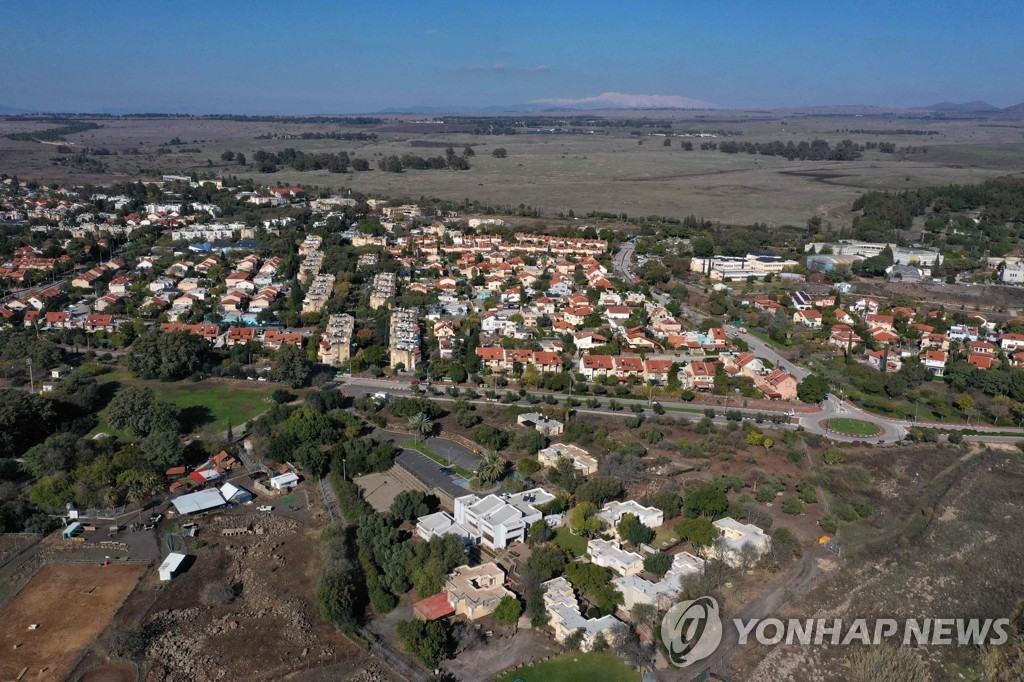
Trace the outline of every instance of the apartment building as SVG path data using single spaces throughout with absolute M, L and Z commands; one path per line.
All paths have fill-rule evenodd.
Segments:
M 336 366 L 340 366 L 349 360 L 351 351 L 352 338 L 355 320 L 350 314 L 335 314 L 330 316 L 327 326 L 321 338 L 320 346 L 318 350 L 318 359 L 320 363 Z
M 312 282 L 303 300 L 302 313 L 314 313 L 323 310 L 332 295 L 336 277 L 332 274 L 318 274 Z
M 491 549 L 500 549 L 517 540 L 523 540 L 530 525 L 544 517 L 539 508 L 554 500 L 555 496 L 539 487 L 512 495 L 498 496 L 492 493 L 483 498 L 470 494 L 455 499 L 454 510 L 454 521 L 464 528 L 485 546 Z
M 373 280 L 371 286 L 371 293 L 369 302 L 371 309 L 376 309 L 390 304 L 397 294 L 397 281 L 395 273 L 387 272 L 381 272 L 376 275 Z
M 399 365 L 403 365 L 406 371 L 414 371 L 419 364 L 422 354 L 420 346 L 420 328 L 418 310 L 409 308 L 397 308 L 391 313 L 389 342 L 390 360 L 390 367 L 395 370 Z

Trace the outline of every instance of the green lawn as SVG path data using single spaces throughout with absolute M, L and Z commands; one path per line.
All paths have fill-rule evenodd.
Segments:
M 564 526 L 557 529 L 553 541 L 557 545 L 562 548 L 571 552 L 574 557 L 579 557 L 585 554 L 587 550 L 587 539 L 581 535 L 573 535 L 568 527 Z
M 506 673 L 496 678 L 494 682 L 638 682 L 641 678 L 640 673 L 632 670 L 619 658 L 611 652 L 590 653 L 574 652 L 561 655 L 547 661 Z
M 137 379 L 122 370 L 102 376 L 104 381 L 116 384 L 117 388 L 130 385 L 141 385 L 153 389 L 160 399 L 173 403 L 181 409 L 184 426 L 191 431 L 197 431 L 200 436 L 212 437 L 225 431 L 229 418 L 233 428 L 259 415 L 272 405 L 266 400 L 278 385 L 259 382 L 208 379 L 198 382 L 187 380 L 175 382 L 165 382 Z M 99 413 L 99 423 L 93 433 L 105 432 L 122 437 L 130 436 L 114 429 L 107 423 L 104 410 Z
M 848 418 L 834 418 L 827 421 L 828 428 L 841 434 L 852 436 L 873 436 L 878 434 L 881 430 L 877 425 L 863 420 Z

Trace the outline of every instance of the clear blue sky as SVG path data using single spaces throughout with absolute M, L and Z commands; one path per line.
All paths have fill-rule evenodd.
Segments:
M 48 2 L 0 0 L 0 105 L 60 111 L 109 110 L 257 113 L 348 113 L 415 105 L 465 107 L 514 104 L 549 98 L 583 98 L 609 91 L 684 96 L 729 108 L 854 103 L 901 106 L 984 99 L 1002 107 L 1024 101 L 1024 2 L 944 0 L 730 2 L 726 1 L 617 2 L 342 2 L 160 2 L 156 0 Z

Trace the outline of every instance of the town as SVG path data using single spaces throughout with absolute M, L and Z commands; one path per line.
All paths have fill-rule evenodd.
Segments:
M 281 589 L 265 576 L 245 582 L 202 582 L 213 544 L 244 572 L 250 570 L 237 547 L 262 547 L 303 527 L 323 528 L 314 597 L 321 622 L 367 640 L 407 680 L 442 669 L 458 679 L 508 678 L 563 651 L 589 653 L 593 665 L 654 672 L 672 670 L 656 624 L 676 602 L 715 591 L 734 610 L 782 591 L 801 565 L 818 581 L 838 570 L 847 546 L 842 529 L 876 517 L 875 502 L 818 474 L 873 446 L 960 448 L 1020 440 L 1024 408 L 1024 320 L 1019 309 L 916 302 L 898 290 L 914 281 L 969 288 L 973 272 L 946 274 L 939 248 L 847 239 L 816 241 L 735 256 L 715 254 L 714 229 L 652 245 L 647 229 L 469 214 L 438 202 L 402 203 L 378 197 L 170 175 L 155 182 L 83 188 L 0 178 L 3 258 L 4 452 L 13 486 L 4 503 L 4 531 L 49 536 L 14 562 L 24 576 L 47 553 L 116 564 L 137 580 L 141 561 L 160 566 L 153 585 L 183 583 L 202 591 L 206 605 L 246 604 L 235 616 L 254 618 L 252 591 Z M 128 641 L 118 631 L 104 636 L 119 657 L 144 657 L 167 678 L 189 675 L 198 662 L 167 634 Z M 357 656 L 351 642 L 308 627 L 278 646 L 317 650 L 321 665 Z M 1021 261 L 1009 256 L 983 262 L 997 286 L 1018 286 Z M 283 566 L 304 542 L 292 538 L 276 556 Z M 170 623 L 174 609 L 147 617 Z M 111 599 L 145 599 L 122 591 Z M 288 655 L 272 670 L 289 671 Z

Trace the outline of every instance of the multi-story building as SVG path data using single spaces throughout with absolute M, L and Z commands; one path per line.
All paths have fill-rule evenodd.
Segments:
M 313 281 L 303 300 L 302 313 L 308 313 L 319 312 L 325 307 L 333 292 L 335 280 L 335 276 L 331 274 L 319 274 Z
M 318 353 L 319 362 L 334 366 L 340 366 L 349 360 L 355 319 L 349 314 L 335 314 L 330 316 L 326 329 L 322 336 Z
M 454 510 L 454 521 L 465 529 L 485 546 L 491 549 L 500 549 L 517 540 L 523 540 L 530 525 L 544 517 L 539 507 L 554 500 L 555 496 L 540 488 L 536 488 L 511 495 L 498 496 L 492 493 L 483 498 L 470 494 L 455 499 Z
M 370 299 L 369 304 L 372 309 L 377 309 L 383 306 L 390 304 L 397 294 L 396 275 L 391 272 L 381 272 L 376 275 L 372 282 Z
M 415 370 L 419 363 L 422 353 L 420 346 L 420 331 L 418 311 L 414 309 L 398 308 L 393 311 L 391 316 L 389 345 L 390 357 L 390 366 L 393 370 L 401 364 L 407 372 Z

